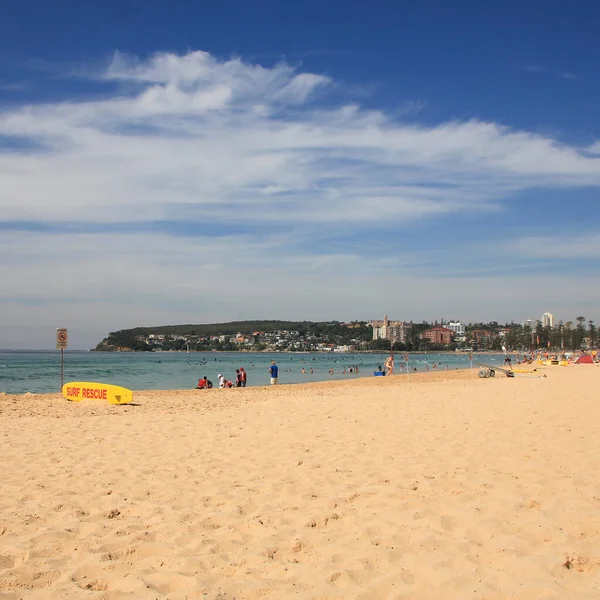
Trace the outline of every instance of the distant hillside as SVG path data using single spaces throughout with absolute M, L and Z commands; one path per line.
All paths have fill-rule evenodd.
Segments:
M 262 320 L 260 321 L 236 321 L 224 323 L 172 325 L 149 327 L 140 327 L 112 332 L 98 344 L 95 350 L 100 351 L 123 350 L 143 351 L 152 350 L 152 346 L 148 342 L 149 336 L 186 337 L 185 344 L 190 343 L 193 349 L 201 349 L 202 344 L 198 344 L 197 340 L 214 336 L 234 336 L 239 333 L 251 337 L 254 333 L 269 334 L 280 331 L 293 331 L 298 333 L 300 337 L 315 336 L 320 338 L 324 336 L 333 336 L 343 342 L 355 338 L 370 339 L 371 330 L 367 328 L 366 323 L 356 323 L 349 327 L 345 324 L 336 321 L 326 322 Z M 184 340 L 178 338 L 178 348 L 183 346 Z

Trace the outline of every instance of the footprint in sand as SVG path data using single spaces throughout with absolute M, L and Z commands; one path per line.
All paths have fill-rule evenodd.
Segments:
M 444 530 L 448 531 L 452 531 L 455 529 L 456 525 L 456 520 L 455 518 L 448 515 L 445 515 L 441 517 L 440 521 L 442 526 Z
M 15 558 L 9 555 L 0 555 L 0 569 L 8 569 L 12 568 L 15 564 L 16 560 Z

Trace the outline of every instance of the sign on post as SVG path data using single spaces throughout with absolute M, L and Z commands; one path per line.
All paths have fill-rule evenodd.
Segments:
M 56 330 L 56 349 L 63 349 L 67 348 L 68 338 L 68 332 L 66 328 L 60 328 Z
M 66 328 L 57 328 L 56 333 L 56 345 L 57 349 L 60 349 L 61 358 L 60 369 L 60 385 L 62 391 L 64 380 L 64 349 L 67 348 L 68 338 L 68 332 Z

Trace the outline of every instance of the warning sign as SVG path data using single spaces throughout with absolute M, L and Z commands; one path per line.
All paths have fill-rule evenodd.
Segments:
M 63 349 L 67 348 L 68 337 L 68 333 L 66 328 L 57 329 L 56 341 L 56 345 L 57 349 Z

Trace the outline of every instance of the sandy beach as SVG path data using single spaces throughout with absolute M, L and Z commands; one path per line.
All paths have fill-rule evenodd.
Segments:
M 117 407 L 97 402 L 69 403 L 58 395 L 0 395 L 0 599 L 256 599 L 260 598 L 347 599 L 600 599 L 600 405 L 597 392 L 600 368 L 586 365 L 543 369 L 547 377 L 478 379 L 476 370 L 334 382 L 247 389 L 135 393 L 135 405 Z

